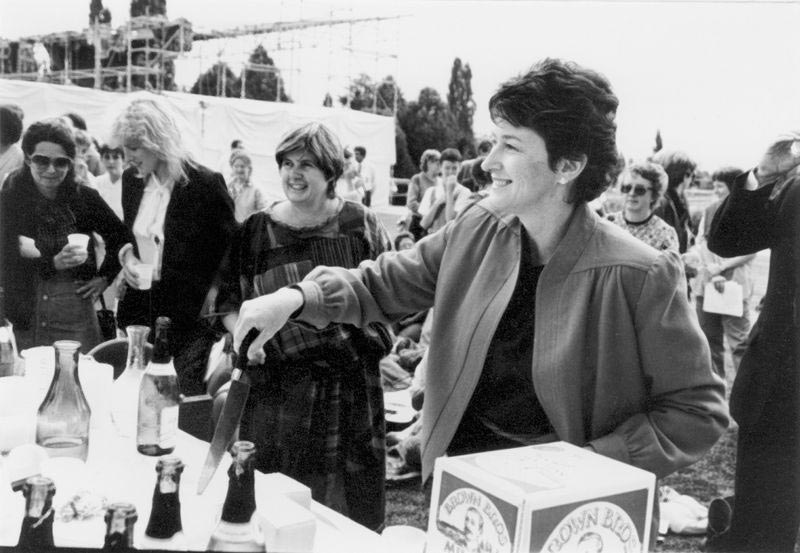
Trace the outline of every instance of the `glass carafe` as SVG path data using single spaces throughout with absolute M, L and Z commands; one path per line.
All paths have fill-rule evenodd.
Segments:
M 91 411 L 81 386 L 78 373 L 78 361 L 80 342 L 68 340 L 54 342 L 55 354 L 55 368 L 52 382 L 37 414 L 36 443 L 45 448 L 51 457 L 73 457 L 85 461 L 87 457 Z
M 114 382 L 111 389 L 111 416 L 118 435 L 125 437 L 131 437 L 136 434 L 138 410 L 139 393 L 142 377 L 146 366 L 144 356 L 145 346 L 150 330 L 147 326 L 132 325 L 125 328 L 128 338 L 128 349 L 126 366 L 124 370 Z

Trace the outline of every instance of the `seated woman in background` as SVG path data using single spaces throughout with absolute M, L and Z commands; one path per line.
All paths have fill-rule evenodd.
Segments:
M 431 340 L 427 354 L 421 440 L 423 480 L 430 476 L 437 457 L 563 440 L 662 476 L 697 461 L 721 436 L 728 424 L 724 382 L 712 372 L 708 346 L 687 299 L 683 270 L 677 252 L 654 250 L 592 212 L 587 203 L 599 195 L 616 177 L 615 115 L 618 102 L 607 80 L 596 72 L 558 60 L 544 60 L 527 73 L 504 84 L 490 100 L 495 145 L 482 164 L 494 180 L 488 197 L 472 205 L 438 232 L 419 241 L 412 250 L 387 253 L 354 269 L 319 267 L 298 284 L 242 303 L 234 335 L 236 349 L 253 327 L 261 332 L 243 355 L 263 359 L 265 342 L 288 322 L 324 328 L 332 322 L 360 327 L 434 307 Z
M 24 167 L 10 174 L 0 196 L 0 257 L 2 264 L 0 283 L 5 292 L 5 310 L 7 318 L 14 324 L 19 349 L 52 344 L 55 340 L 71 339 L 81 342 L 81 351 L 86 352 L 102 340 L 93 303 L 121 269 L 117 255 L 123 245 L 132 239 L 128 230 L 95 190 L 79 183 L 74 172 L 76 146 L 71 130 L 56 119 L 33 123 L 23 136 L 22 145 L 26 158 Z M 108 254 L 98 269 L 95 257 L 94 232 L 103 238 Z M 68 240 L 70 234 L 85 234 L 89 245 L 71 245 Z
M 121 329 L 136 323 L 154 328 L 157 316 L 168 316 L 172 321 L 170 343 L 182 392 L 188 395 L 204 392 L 203 380 L 207 358 L 216 335 L 200 316 L 204 303 L 236 227 L 232 203 L 222 176 L 193 161 L 182 145 L 179 129 L 166 106 L 152 99 L 133 100 L 115 122 L 111 133 L 123 147 L 129 167 L 122 174 L 122 203 L 124 222 L 135 238 L 119 252 L 125 282 L 116 316 Z M 143 263 L 153 266 L 152 283 L 140 281 L 138 267 Z
M 606 218 L 624 229 L 643 242 L 658 250 L 669 250 L 677 252 L 679 248 L 678 237 L 675 229 L 653 212 L 658 204 L 666 189 L 668 180 L 666 172 L 660 165 L 647 161 L 633 164 L 622 174 L 620 190 L 625 200 L 623 211 L 608 214 Z
M 335 323 L 316 328 L 288 321 L 261 350 L 266 356 L 262 371 L 251 371 L 253 386 L 241 424 L 240 437 L 257 443 L 257 468 L 265 472 L 279 471 L 311 487 L 313 497 L 371 529 L 381 528 L 384 518 L 384 415 L 379 363 L 391 348 L 391 336 L 382 324 L 349 325 Z M 390 238 L 374 213 L 358 202 L 342 200 L 334 191 L 343 170 L 343 153 L 338 138 L 324 125 L 312 123 L 291 132 L 280 141 L 275 154 L 286 199 L 250 216 L 235 237 L 220 287 L 217 312 L 229 313 L 222 322 L 233 333 L 241 304 L 300 281 L 317 266 L 330 265 L 352 268 L 391 249 Z

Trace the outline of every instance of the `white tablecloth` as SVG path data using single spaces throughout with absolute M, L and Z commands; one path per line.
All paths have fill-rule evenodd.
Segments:
M 53 502 L 58 505 L 79 488 L 85 488 L 105 497 L 109 501 L 127 501 L 135 504 L 139 515 L 135 528 L 135 543 L 143 536 L 149 517 L 156 476 L 155 467 L 158 458 L 138 454 L 132 438 L 122 438 L 116 435 L 110 423 L 97 425 L 90 436 L 89 457 L 85 464 L 56 483 L 57 491 Z M 197 480 L 208 450 L 208 444 L 180 431 L 177 446 L 173 454 L 181 458 L 185 464 L 181 482 L 182 521 L 189 548 L 193 550 L 204 550 L 218 519 L 227 489 L 227 469 L 230 464 L 230 456 L 226 455 L 205 493 L 199 497 L 196 493 Z M 379 535 L 322 505 L 312 501 L 311 510 L 316 519 L 315 551 L 337 553 L 373 553 L 384 549 Z M 7 458 L 0 459 L 0 546 L 16 546 L 24 510 L 24 498 L 21 493 L 12 493 L 4 471 Z M 102 547 L 105 531 L 102 515 L 86 521 L 57 522 L 53 525 L 56 546 Z M 256 472 L 256 503 L 269 501 L 269 490 L 265 488 L 266 479 L 263 474 Z

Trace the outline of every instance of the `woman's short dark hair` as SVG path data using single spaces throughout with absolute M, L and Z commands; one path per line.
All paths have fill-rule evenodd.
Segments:
M 441 152 L 440 161 L 443 162 L 447 161 L 449 162 L 460 163 L 462 160 L 462 155 L 457 149 L 453 148 L 447 148 Z
M 719 181 L 725 183 L 730 191 L 731 189 L 732 191 L 734 179 L 742 173 L 742 170 L 736 167 L 729 166 L 723 167 L 714 172 L 711 177 L 712 181 Z
M 314 122 L 305 125 L 286 134 L 276 148 L 275 157 L 279 169 L 287 155 L 293 152 L 302 151 L 311 156 L 315 164 L 322 172 L 327 183 L 326 195 L 330 198 L 334 198 L 336 194 L 335 190 L 337 180 L 342 176 L 344 168 L 344 161 L 342 145 L 336 135 L 324 124 Z
M 120 147 L 111 146 L 111 145 L 104 143 L 98 148 L 98 152 L 100 156 L 107 154 L 119 154 L 124 160 L 124 149 Z
M 534 65 L 530 71 L 503 84 L 490 100 L 489 107 L 492 120 L 502 119 L 515 126 L 531 129 L 541 136 L 545 143 L 550 168 L 555 171 L 560 159 L 579 160 L 586 155 L 586 166 L 576 180 L 568 201 L 572 203 L 587 202 L 597 198 L 617 177 L 616 125 L 614 120 L 619 102 L 607 79 L 599 73 L 571 62 L 548 58 Z
M 29 126 L 22 138 L 21 147 L 26 156 L 30 157 L 35 150 L 37 145 L 42 142 L 51 142 L 61 146 L 69 158 L 74 160 L 76 155 L 76 145 L 74 140 L 72 131 L 58 119 L 47 119 L 35 122 Z
M 3 146 L 9 146 L 19 141 L 22 134 L 22 120 L 18 115 L 16 111 L 7 106 L 0 106 L 0 140 Z
M 678 187 L 684 180 L 686 176 L 694 172 L 697 166 L 696 162 L 691 159 L 685 152 L 679 151 L 667 151 L 661 150 L 651 160 L 662 166 L 666 172 L 669 180 L 668 189 L 672 190 Z
M 59 145 L 64 149 L 66 156 L 75 161 L 76 153 L 76 145 L 73 136 L 72 130 L 65 125 L 59 118 L 52 118 L 35 122 L 29 126 L 22 138 L 21 148 L 28 159 L 33 154 L 37 145 L 42 142 L 51 142 Z M 65 176 L 64 182 L 72 183 L 76 181 L 74 163 Z

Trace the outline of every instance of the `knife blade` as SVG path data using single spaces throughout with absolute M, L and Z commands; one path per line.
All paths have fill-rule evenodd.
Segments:
M 198 496 L 204 492 L 215 473 L 224 455 L 230 446 L 237 428 L 241 420 L 250 390 L 250 385 L 241 379 L 242 375 L 248 364 L 247 351 L 251 343 L 258 335 L 258 331 L 251 331 L 242 342 L 239 356 L 234 352 L 235 367 L 232 371 L 229 390 L 214 431 L 213 437 L 198 481 L 197 492 Z

